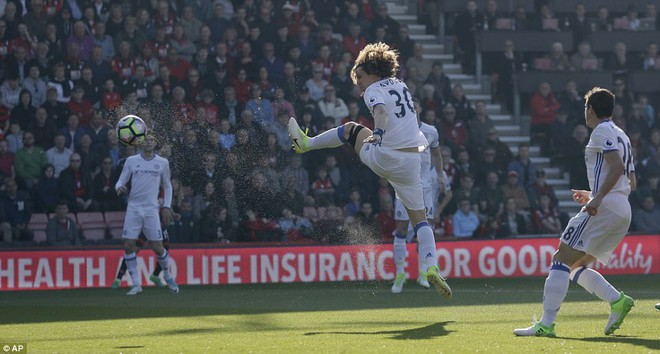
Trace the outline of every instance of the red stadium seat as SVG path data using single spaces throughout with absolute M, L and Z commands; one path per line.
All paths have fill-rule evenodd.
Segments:
M 37 214 L 32 214 L 29 225 L 29 228 L 34 231 L 43 230 L 41 231 L 45 230 L 49 219 L 47 214 L 43 213 L 35 213 Z
M 123 227 L 124 220 L 126 213 L 122 211 L 117 211 L 119 212 L 105 212 L 105 221 L 108 227 L 112 229 L 112 228 L 119 227 Z
M 104 239 L 106 235 L 106 229 L 104 228 L 95 228 L 91 229 L 83 229 L 82 232 L 83 235 L 85 240 L 96 241 Z
M 79 225 L 81 229 L 100 228 L 106 228 L 106 223 L 104 219 L 103 213 L 99 212 L 81 212 L 77 214 L 77 220 Z
M 123 227 L 119 226 L 121 227 L 111 227 L 109 228 L 109 232 L 112 238 L 113 239 L 117 240 L 121 240 L 122 239 Z
M 45 242 L 47 238 L 46 231 L 44 230 L 37 230 L 33 229 L 33 241 L 39 243 Z

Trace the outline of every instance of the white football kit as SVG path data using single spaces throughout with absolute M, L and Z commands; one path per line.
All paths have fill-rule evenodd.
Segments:
M 428 142 L 428 146 L 421 153 L 420 173 L 422 182 L 424 203 L 427 219 L 431 221 L 438 205 L 438 198 L 441 192 L 438 183 L 438 178 L 436 170 L 432 162 L 431 153 L 431 149 L 435 149 L 439 148 L 439 136 L 436 128 L 428 124 L 422 122 L 419 128 L 424 135 Z M 410 220 L 406 211 L 400 200 L 396 198 L 395 203 L 395 220 L 404 221 Z M 443 175 L 446 181 L 447 177 L 443 170 Z M 446 188 L 443 193 L 447 193 Z
M 130 179 L 131 185 L 123 231 L 123 238 L 130 239 L 137 239 L 142 230 L 148 239 L 157 241 L 163 239 L 159 214 L 160 204 L 158 200 L 161 186 L 163 187 L 164 193 L 163 207 L 171 208 L 172 199 L 172 188 L 170 178 L 170 170 L 168 160 L 155 154 L 151 160 L 143 159 L 142 154 L 127 157 L 120 177 L 114 188 L 125 187 Z
M 375 106 L 382 104 L 388 113 L 387 125 L 379 128 L 384 129 L 381 144 L 364 144 L 359 154 L 361 161 L 379 176 L 388 180 L 395 190 L 397 199 L 400 199 L 404 206 L 411 210 L 424 210 L 422 183 L 420 175 L 421 157 L 419 152 L 400 151 L 399 149 L 410 148 L 415 148 L 421 151 L 429 145 L 419 128 L 410 92 L 406 85 L 398 79 L 390 78 L 374 82 L 366 89 L 363 97 L 366 104 L 372 113 Z
M 591 216 L 585 211 L 581 211 L 570 220 L 561 237 L 562 242 L 575 249 L 583 251 L 595 257 L 601 262 L 606 263 L 614 250 L 624 237 L 628 230 L 631 220 L 631 209 L 628 198 L 631 191 L 629 174 L 634 173 L 634 164 L 631 145 L 628 136 L 610 120 L 606 120 L 595 126 L 585 150 L 585 161 L 587 168 L 587 174 L 592 197 L 596 194 L 604 182 L 610 167 L 604 157 L 605 153 L 618 153 L 624 163 L 624 171 L 612 189 L 604 198 L 598 209 L 597 215 Z

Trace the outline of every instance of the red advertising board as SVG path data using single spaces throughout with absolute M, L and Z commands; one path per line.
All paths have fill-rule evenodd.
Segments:
M 188 248 L 171 250 L 171 270 L 179 284 L 198 285 L 215 284 L 269 283 L 344 281 L 365 280 L 388 280 L 394 278 L 394 268 L 391 245 L 353 245 L 349 246 L 322 246 L 247 248 Z M 119 250 L 46 250 L 42 251 L 28 251 L 0 252 L 0 290 L 25 290 L 106 287 L 111 284 L 120 265 L 123 253 Z M 438 257 L 442 274 L 449 278 L 482 278 L 495 277 L 538 276 L 546 274 L 558 240 L 553 238 L 521 239 L 443 242 L 437 243 Z M 628 236 L 615 252 L 607 265 L 597 264 L 596 268 L 604 274 L 660 274 L 660 235 Z M 153 285 L 147 278 L 155 267 L 156 259 L 152 251 L 145 250 L 138 255 L 138 266 L 143 285 Z M 408 258 L 406 269 L 410 277 L 417 277 L 418 272 L 415 245 L 408 245 Z M 123 281 L 131 282 L 127 274 Z

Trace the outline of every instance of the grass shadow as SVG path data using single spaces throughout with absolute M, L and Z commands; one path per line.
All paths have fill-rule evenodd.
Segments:
M 576 338 L 563 338 L 561 339 L 580 341 L 592 343 L 598 343 L 621 344 L 627 344 L 646 348 L 652 351 L 656 351 L 660 350 L 660 339 L 651 339 L 639 338 L 634 336 L 615 335 L 611 336 L 598 337 Z
M 303 334 L 307 336 L 335 334 L 346 335 L 392 335 L 389 339 L 402 340 L 416 340 L 431 339 L 445 336 L 454 331 L 447 330 L 445 326 L 455 321 L 445 321 L 417 328 L 403 330 L 381 331 L 375 331 L 371 332 L 367 331 L 338 331 L 316 332 L 310 332 Z

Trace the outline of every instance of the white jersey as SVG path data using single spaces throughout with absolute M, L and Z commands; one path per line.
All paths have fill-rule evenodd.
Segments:
M 585 159 L 589 184 L 593 196 L 598 192 L 604 182 L 610 167 L 605 161 L 604 154 L 617 152 L 622 159 L 624 166 L 624 171 L 622 175 L 609 193 L 621 193 L 627 197 L 630 193 L 630 173 L 634 173 L 634 164 L 630 140 L 626 134 L 610 120 L 605 120 L 598 124 L 594 129 L 585 150 Z
M 431 150 L 439 148 L 439 135 L 437 130 L 434 126 L 421 122 L 419 128 L 428 142 L 428 146 L 421 152 L 421 172 L 422 182 L 425 186 L 429 182 L 437 178 L 437 173 L 432 161 Z
M 125 186 L 131 180 L 131 187 L 128 202 L 129 208 L 151 208 L 158 209 L 160 206 L 159 200 L 160 188 L 162 186 L 164 190 L 164 196 L 163 207 L 171 207 L 172 199 L 172 188 L 170 178 L 170 170 L 168 160 L 155 154 L 151 160 L 144 159 L 141 154 L 128 157 L 125 162 L 122 172 L 115 186 L 115 189 Z
M 381 146 L 394 149 L 399 149 L 415 147 L 421 150 L 426 147 L 428 143 L 421 132 L 417 123 L 417 115 L 414 109 L 411 95 L 406 85 L 396 78 L 388 78 L 373 83 L 365 90 L 364 97 L 365 103 L 373 115 L 373 108 L 379 104 L 383 104 L 388 114 L 388 121 L 386 126 L 380 127 L 376 121 L 376 126 L 384 130 Z

